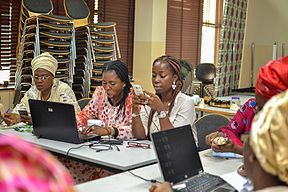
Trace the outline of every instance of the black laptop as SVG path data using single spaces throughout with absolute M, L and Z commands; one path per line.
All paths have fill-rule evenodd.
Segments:
M 76 121 L 74 106 L 70 104 L 54 102 L 35 100 L 29 99 L 29 105 L 32 119 L 33 127 L 33 134 L 40 138 L 44 138 L 66 142 L 78 144 L 92 139 L 96 139 L 95 136 L 90 136 L 88 137 L 83 135 L 78 132 Z
M 221 178 L 218 176 L 212 175 L 208 173 L 204 173 L 203 168 L 197 148 L 195 142 L 190 125 L 180 127 L 171 129 L 154 133 L 152 135 L 153 144 L 155 149 L 162 174 L 165 180 L 173 184 L 173 188 L 177 191 L 205 191 L 224 192 L 237 191 Z

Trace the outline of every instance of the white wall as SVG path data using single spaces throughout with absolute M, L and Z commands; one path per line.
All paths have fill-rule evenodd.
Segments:
M 260 67 L 268 61 L 272 59 L 272 46 L 274 42 L 278 42 L 278 54 L 279 58 L 282 55 L 281 46 L 282 43 L 286 43 L 286 55 L 288 52 L 288 10 L 287 12 L 288 4 L 288 0 L 248 0 L 248 11 L 246 21 L 246 29 L 244 42 L 242 64 L 241 69 L 240 82 L 239 87 L 250 87 L 251 83 L 250 79 L 251 73 L 251 51 L 250 47 L 253 42 L 255 43 L 255 49 L 253 81 L 253 85 L 255 85 L 256 78 Z

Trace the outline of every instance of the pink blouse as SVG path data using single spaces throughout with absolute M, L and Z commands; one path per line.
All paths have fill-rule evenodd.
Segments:
M 125 106 L 119 111 L 119 106 L 112 106 L 108 100 L 108 96 L 107 96 L 106 92 L 102 86 L 97 86 L 91 100 L 87 105 L 81 112 L 76 115 L 77 121 L 77 127 L 83 127 L 87 126 L 87 119 L 98 119 L 104 122 L 106 126 L 111 126 L 118 129 L 118 138 L 123 139 L 128 139 L 133 138 L 132 129 L 132 90 L 128 95 L 125 102 Z M 122 113 L 125 109 L 125 114 Z
M 223 127 L 219 130 L 227 134 L 231 140 L 233 140 L 235 144 L 242 146 L 243 144 L 241 140 L 241 135 L 250 132 L 251 126 L 252 121 L 255 115 L 256 103 L 255 98 L 252 98 L 247 101 L 244 104 L 237 112 L 236 114 L 227 126 L 228 127 Z

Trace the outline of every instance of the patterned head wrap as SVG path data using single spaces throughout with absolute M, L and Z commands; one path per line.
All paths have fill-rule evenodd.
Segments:
M 31 144 L 24 141 L 14 136 L 7 136 L 1 135 L 0 140 L 0 191 L 28 191 L 33 192 L 44 191 L 71 192 L 75 191 L 73 188 L 73 181 L 68 172 L 53 156 L 46 152 L 42 150 L 37 148 Z
M 44 69 L 50 72 L 55 76 L 56 71 L 58 67 L 58 61 L 51 55 L 47 52 L 46 52 L 39 55 L 32 60 L 31 63 L 32 69 L 34 74 L 37 69 L 40 68 Z
M 258 75 L 256 83 L 256 93 L 261 96 L 268 100 L 269 99 L 273 96 L 276 95 L 281 92 L 285 91 L 288 87 L 288 56 L 279 59 L 270 61 L 265 65 L 261 67 L 259 72 Z
M 271 98 L 265 105 L 261 111 L 256 115 L 253 121 L 250 136 L 250 144 L 261 166 L 266 172 L 278 177 L 282 181 L 288 184 L 288 141 L 287 137 L 288 133 L 288 91 L 286 91 L 276 96 Z

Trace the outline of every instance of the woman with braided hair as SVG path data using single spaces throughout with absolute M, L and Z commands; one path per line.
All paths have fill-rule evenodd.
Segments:
M 152 73 L 152 83 L 156 93 L 151 93 L 147 91 L 144 91 L 145 95 L 133 95 L 132 100 L 133 105 L 132 110 L 132 130 L 135 137 L 141 139 L 150 138 L 151 133 L 160 131 L 189 124 L 191 125 L 195 140 L 197 143 L 197 137 L 196 130 L 193 125 L 195 118 L 195 110 L 192 98 L 180 92 L 182 87 L 182 83 L 179 76 L 181 67 L 179 60 L 171 56 L 160 56 L 153 62 Z
M 129 79 L 128 70 L 126 64 L 118 60 L 105 63 L 103 71 L 103 75 L 102 86 L 97 86 L 90 102 L 87 105 L 77 116 L 77 123 L 78 127 L 83 128 L 84 134 L 96 134 L 101 136 L 106 135 L 110 135 L 122 139 L 128 139 L 133 137 L 131 128 L 132 118 L 131 116 L 132 112 L 132 91 L 130 90 L 131 86 Z M 104 128 L 99 126 L 93 125 L 89 127 L 87 125 L 87 119 L 99 119 L 105 124 Z

